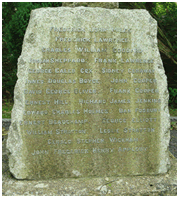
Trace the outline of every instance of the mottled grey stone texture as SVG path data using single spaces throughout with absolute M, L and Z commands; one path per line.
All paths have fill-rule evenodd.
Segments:
M 2 119 L 2 127 L 4 127 L 8 132 L 9 128 L 9 127 L 11 123 L 11 119 Z
M 117 2 L 63 2 L 62 5 L 64 7 L 77 7 L 81 6 L 88 7 L 97 7 L 110 9 L 119 8 L 119 3 Z
M 165 174 L 169 169 L 169 155 L 168 151 L 170 136 L 170 120 L 168 108 L 168 97 L 167 82 L 165 73 L 157 45 L 157 23 L 149 14 L 146 10 L 126 10 L 83 7 L 70 8 L 66 7 L 58 8 L 41 8 L 32 11 L 29 23 L 24 38 L 21 55 L 18 60 L 18 79 L 15 87 L 14 96 L 14 106 L 12 112 L 12 122 L 9 131 L 7 143 L 7 147 L 9 155 L 9 165 L 11 173 L 18 179 L 34 179 L 68 177 L 87 177 L 98 176 L 108 177 L 115 176 L 148 175 Z M 46 84 L 49 77 L 45 74 L 39 74 L 36 78 L 45 82 L 43 85 L 37 84 L 26 84 L 26 80 L 31 80 L 34 75 L 28 74 L 29 69 L 38 69 L 45 68 L 54 70 L 55 67 L 60 67 L 58 63 L 53 64 L 39 63 L 30 63 L 30 59 L 47 59 L 52 57 L 52 53 L 43 53 L 42 48 L 54 48 L 58 45 L 63 48 L 71 47 L 71 53 L 63 53 L 58 56 L 73 59 L 83 58 L 87 61 L 85 63 L 63 64 L 62 68 L 76 68 L 77 72 L 72 76 L 78 80 L 80 73 L 80 68 L 84 67 L 96 71 L 91 74 L 86 74 L 90 80 L 94 78 L 100 79 L 101 84 L 97 85 L 93 84 L 89 86 L 97 89 L 98 93 L 83 95 L 84 99 L 93 99 L 104 98 L 108 101 L 113 97 L 118 100 L 117 94 L 109 93 L 109 88 L 112 87 L 110 80 L 112 75 L 101 75 L 101 67 L 120 69 L 124 69 L 124 73 L 119 77 L 128 79 L 129 83 L 122 85 L 123 89 L 130 89 L 131 93 L 128 97 L 131 101 L 130 107 L 132 112 L 120 114 L 118 110 L 119 106 L 109 104 L 102 106 L 91 106 L 91 108 L 109 108 L 109 114 L 103 116 L 103 114 L 86 115 L 82 114 L 76 115 L 70 115 L 66 118 L 70 120 L 77 118 L 81 120 L 86 116 L 88 123 L 81 126 L 80 124 L 73 125 L 74 129 L 86 129 L 87 133 L 82 136 L 78 134 L 70 135 L 64 135 L 64 139 L 72 141 L 72 144 L 55 146 L 48 142 L 49 139 L 60 140 L 63 138 L 57 134 L 43 135 L 31 135 L 27 134 L 27 130 L 47 130 L 52 129 L 54 133 L 57 128 L 63 129 L 63 125 L 48 125 L 50 119 L 63 119 L 63 116 L 57 118 L 53 114 L 43 115 L 32 115 L 28 116 L 23 113 L 26 111 L 35 110 L 39 107 L 25 105 L 25 100 L 35 100 L 50 99 L 52 104 L 53 99 L 66 99 L 70 100 L 69 108 L 72 110 L 83 109 L 83 105 L 79 104 L 80 94 L 61 95 L 55 96 L 56 95 L 45 94 L 46 87 L 53 90 L 53 88 L 74 90 L 74 88 L 83 89 L 87 87 L 85 84 L 65 85 L 52 85 Z M 81 42 L 60 43 L 56 42 L 57 35 L 64 37 L 90 37 L 92 41 L 82 46 L 89 48 L 102 46 L 92 40 L 106 38 L 120 39 L 127 36 L 128 42 L 125 43 L 121 42 L 103 43 L 103 47 L 107 47 L 107 53 L 77 53 L 76 48 L 81 46 Z M 86 31 L 84 36 L 79 32 L 71 33 L 65 32 L 58 34 L 52 27 L 64 27 L 68 28 L 85 27 L 87 31 L 91 28 L 109 28 L 120 27 L 132 30 L 122 33 L 116 31 L 112 32 L 111 30 L 106 33 Z M 99 133 L 99 127 L 104 128 L 109 128 L 115 126 L 102 123 L 102 118 L 127 118 L 127 124 L 116 124 L 115 127 L 120 129 L 120 134 L 110 135 Z M 136 86 L 140 86 L 133 83 L 134 78 L 144 78 L 156 79 L 155 85 L 147 84 L 140 84 L 141 90 L 149 89 L 156 89 L 157 93 L 136 93 Z M 155 127 L 155 133 L 143 133 L 134 134 L 124 133 L 124 127 Z M 90 150 L 88 154 L 69 154 L 60 155 L 55 153 L 55 149 L 65 149 L 72 150 L 77 148 L 82 150 L 86 149 Z M 119 48 L 142 49 L 142 53 L 136 54 L 132 52 L 131 55 L 111 52 L 113 48 Z M 100 144 L 93 143 L 87 144 L 78 144 L 77 138 L 95 138 L 104 139 L 104 143 Z M 136 142 L 129 143 L 115 142 L 110 142 L 109 137 L 126 138 L 138 138 Z M 136 113 L 134 109 L 139 108 L 159 108 L 158 113 L 148 114 Z M 137 99 L 152 98 L 162 101 L 158 104 L 137 104 Z M 24 120 L 45 120 L 44 126 L 31 125 L 30 127 L 24 124 Z M 96 57 L 101 59 L 110 58 L 117 60 L 117 63 L 103 64 L 93 61 Z M 141 68 L 155 71 L 149 74 L 133 73 L 129 73 L 128 67 L 136 71 Z M 53 104 L 49 106 L 41 106 L 41 110 L 51 112 L 52 109 L 59 109 Z M 129 63 L 129 58 L 133 59 L 148 60 L 153 60 L 146 63 Z M 29 90 L 42 89 L 42 95 L 27 93 L 23 90 Z M 154 117 L 156 122 L 141 121 Z M 99 153 L 106 148 L 112 153 Z M 133 121 L 136 117 L 141 119 L 140 123 Z M 54 74 L 53 78 L 59 79 L 59 74 Z M 99 148 L 98 154 L 92 151 Z M 43 153 L 39 155 L 39 149 L 42 149 Z M 102 187 L 103 191 L 106 192 L 106 187 Z M 129 153 L 125 148 L 130 147 Z M 68 129 L 69 124 L 64 126 Z M 116 88 L 121 87 L 119 83 Z M 38 149 L 38 153 L 34 152 Z
M 63 178 L 51 180 L 41 180 L 35 181 L 21 180 L 17 180 L 11 176 L 8 165 L 8 158 L 5 153 L 2 157 L 2 196 L 177 196 L 177 160 L 170 154 L 171 168 L 168 173 L 164 175 L 152 176 L 145 176 L 123 177 L 115 177 L 81 178 Z

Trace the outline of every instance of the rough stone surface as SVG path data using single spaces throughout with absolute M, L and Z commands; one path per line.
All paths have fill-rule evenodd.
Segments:
M 88 7 L 95 7 L 106 8 L 110 9 L 119 8 L 119 3 L 117 2 L 63 2 L 62 5 L 64 7 L 77 7 L 81 6 Z
M 27 195 L 38 196 L 64 195 L 85 195 L 89 196 L 98 195 L 118 196 L 123 195 L 127 196 L 131 195 L 156 196 L 173 196 L 177 195 L 177 161 L 175 158 L 177 157 L 176 153 L 176 144 L 170 145 L 171 152 L 175 151 L 174 153 L 170 154 L 171 167 L 170 171 L 166 174 L 161 176 L 149 177 L 145 177 L 137 176 L 137 182 L 134 183 L 134 177 L 125 177 L 123 178 L 117 177 L 95 178 L 87 179 L 87 181 L 79 179 L 75 178 L 69 179 L 65 179 L 65 181 L 61 180 L 57 180 L 49 181 L 45 180 L 33 181 L 19 181 L 14 178 L 11 174 L 9 170 L 8 162 L 8 158 L 6 150 L 6 138 L 2 143 L 2 196 L 23 196 Z M 172 138 L 170 141 L 171 143 L 175 143 L 177 139 Z M 174 133 L 174 131 L 171 131 L 171 138 Z M 100 183 L 95 184 L 99 179 Z M 58 188 L 59 186 L 62 186 L 59 191 Z M 177 134 L 175 130 L 175 136 Z M 128 191 L 125 191 L 127 187 Z M 173 155 L 176 156 L 174 159 Z M 85 181 L 85 185 L 83 183 Z
M 173 154 L 176 159 L 177 157 L 177 131 L 175 130 L 171 130 L 170 133 L 170 138 L 169 151 Z
M 2 196 L 177 196 L 177 160 L 170 154 L 171 168 L 167 174 L 155 176 L 146 176 L 124 177 L 111 177 L 103 178 L 105 177 L 87 178 L 72 178 L 45 180 L 37 180 L 39 181 L 31 180 L 17 180 L 11 176 L 8 166 L 8 159 L 7 155 L 3 155 L 2 160 Z
M 177 121 L 177 117 L 170 117 L 170 120 L 173 121 Z
M 11 123 L 11 119 L 2 119 L 2 127 L 3 127 L 7 130 L 9 130 L 9 127 Z
M 157 45 L 157 23 L 146 10 L 128 10 L 81 7 L 72 8 L 61 7 L 59 8 L 41 8 L 32 11 L 28 27 L 25 34 L 21 55 L 18 60 L 18 80 L 16 84 L 14 98 L 15 103 L 12 112 L 12 121 L 9 131 L 7 146 L 9 154 L 9 164 L 11 173 L 18 179 L 34 179 L 68 177 L 102 177 L 140 175 L 153 175 L 166 173 L 169 168 L 169 157 L 168 153 L 170 121 L 169 122 L 167 81 Z M 93 103 L 97 100 L 106 101 L 103 103 Z M 88 100 L 93 101 L 92 104 L 86 104 Z M 102 191 L 106 192 L 106 187 L 102 186 Z M 40 106 L 38 101 L 43 101 Z M 76 32 L 75 28 L 79 28 Z

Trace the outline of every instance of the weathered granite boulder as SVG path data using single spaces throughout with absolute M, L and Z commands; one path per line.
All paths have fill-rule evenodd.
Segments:
M 167 82 L 157 44 L 157 23 L 146 10 L 128 10 L 81 7 L 72 8 L 65 7 L 57 8 L 41 8 L 32 11 L 29 23 L 24 38 L 21 55 L 18 60 L 18 77 L 14 94 L 14 106 L 12 112 L 12 121 L 9 131 L 7 146 L 9 154 L 9 164 L 11 173 L 18 179 L 30 179 L 72 177 L 112 176 L 153 175 L 166 173 L 170 166 L 168 153 L 170 121 L 169 123 Z

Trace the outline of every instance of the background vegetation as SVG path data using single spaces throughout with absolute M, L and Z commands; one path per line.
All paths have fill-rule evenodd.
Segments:
M 2 2 L 2 34 L 3 32 L 2 39 L 2 79 L 2 89 L 3 101 L 6 105 L 8 100 L 13 100 L 13 92 L 14 88 L 17 78 L 16 74 L 17 70 L 17 60 L 20 55 L 22 47 L 23 38 L 27 27 L 30 15 L 31 10 L 42 7 L 59 7 L 63 4 L 59 2 L 41 2 L 37 3 L 33 2 Z M 120 9 L 145 9 L 149 11 L 153 18 L 157 19 L 158 25 L 158 42 L 159 48 L 164 65 L 168 81 L 170 97 L 169 103 L 171 108 L 174 109 L 177 107 L 177 4 L 174 2 L 123 2 L 119 4 Z

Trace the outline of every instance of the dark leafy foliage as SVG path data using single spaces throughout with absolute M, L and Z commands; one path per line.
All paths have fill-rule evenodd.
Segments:
M 177 108 L 176 103 L 177 105 L 177 90 L 178 89 L 174 88 L 169 87 L 169 93 L 170 95 L 169 102 L 172 108 Z

